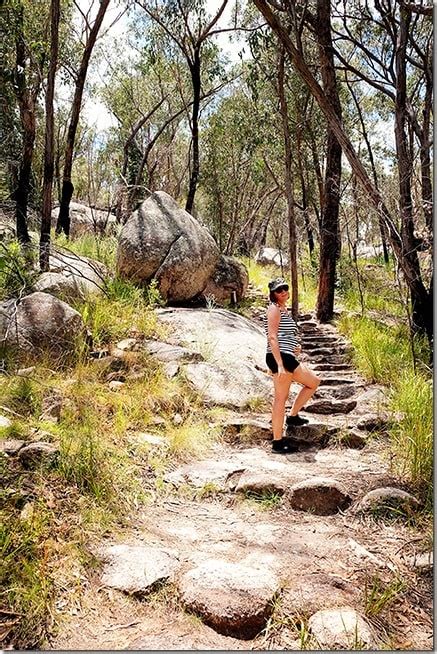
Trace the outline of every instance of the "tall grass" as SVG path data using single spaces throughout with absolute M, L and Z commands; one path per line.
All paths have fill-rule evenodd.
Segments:
M 349 337 L 354 348 L 352 356 L 355 365 L 369 381 L 380 383 L 388 388 L 388 408 L 392 411 L 394 418 L 389 432 L 393 450 L 396 455 L 394 464 L 398 473 L 413 485 L 429 510 L 432 504 L 433 472 L 433 423 L 432 380 L 430 372 L 425 362 L 429 360 L 427 345 L 422 339 L 417 339 L 415 350 L 421 357 L 414 373 L 409 334 L 405 326 L 387 327 L 368 318 L 353 317 L 345 315 L 338 320 L 339 329 Z

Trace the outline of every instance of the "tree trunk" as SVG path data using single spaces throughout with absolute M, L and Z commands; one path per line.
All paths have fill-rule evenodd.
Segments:
M 304 172 L 302 145 L 302 131 L 303 123 L 299 123 L 296 128 L 296 144 L 298 168 L 301 190 L 301 196 L 302 210 L 307 238 L 310 259 L 313 259 L 314 245 L 314 239 L 309 217 L 309 209 L 307 193 L 307 187 Z
M 39 80 L 35 88 L 29 88 L 26 79 L 27 59 L 26 48 L 23 35 L 23 9 L 21 5 L 18 11 L 18 22 L 16 46 L 15 88 L 19 106 L 23 137 L 22 154 L 19 169 L 17 186 L 12 197 L 16 203 L 16 226 L 17 238 L 23 245 L 31 242 L 27 227 L 27 216 L 32 164 L 35 140 L 36 128 L 35 105 L 40 84 Z
M 71 179 L 71 175 L 75 140 L 81 109 L 83 92 L 90 58 L 93 49 L 110 0 L 100 0 L 99 9 L 94 23 L 90 31 L 84 50 L 76 82 L 71 115 L 67 136 L 66 147 L 64 161 L 63 177 L 60 207 L 56 229 L 57 235 L 63 231 L 68 238 L 70 229 L 70 221 L 69 208 L 74 189 Z
M 321 211 L 321 224 L 319 270 L 319 282 L 317 304 L 317 318 L 322 322 L 330 321 L 333 317 L 337 259 L 339 255 L 339 216 L 341 165 L 341 147 L 331 127 L 329 127 L 327 141 L 327 148 L 323 200 Z M 330 3 L 324 0 L 317 0 L 317 36 L 319 51 L 319 56 L 323 86 L 327 99 L 331 104 L 339 121 L 341 121 L 341 106 L 338 93 L 332 46 L 331 29 Z
M 334 109 L 320 86 L 290 38 L 286 30 L 272 11 L 266 0 L 253 0 L 256 5 L 268 23 L 283 43 L 297 71 L 318 103 L 335 135 L 339 141 L 353 171 L 357 176 L 375 207 L 384 220 L 392 247 L 402 270 L 412 295 L 415 299 L 413 305 L 416 327 L 421 333 L 426 334 L 431 346 L 433 337 L 433 307 L 432 296 L 423 283 L 419 267 L 415 265 L 418 257 L 410 258 L 388 209 L 383 200 L 378 189 L 373 185 L 362 163 L 356 153 Z
M 46 112 L 46 125 L 44 159 L 44 171 L 42 201 L 42 215 L 40 233 L 40 267 L 41 271 L 47 271 L 49 267 L 50 243 L 51 218 L 52 204 L 52 193 L 54 170 L 54 124 L 53 105 L 56 69 L 57 68 L 58 50 L 59 23 L 60 17 L 60 0 L 51 0 L 51 30 L 50 35 L 51 41 L 50 64 L 48 74 L 45 104 Z
M 189 188 L 185 209 L 188 213 L 192 212 L 199 174 L 199 129 L 198 122 L 200 107 L 201 83 L 200 69 L 201 65 L 200 58 L 200 47 L 194 48 L 194 56 L 193 61 L 190 67 L 193 89 L 192 128 L 192 164 Z
M 298 313 L 298 282 L 297 259 L 297 242 L 296 227 L 294 207 L 294 190 L 293 167 L 291 148 L 291 141 L 288 112 L 287 103 L 285 93 L 284 72 L 285 52 L 282 45 L 279 58 L 278 77 L 278 87 L 279 105 L 282 125 L 284 148 L 285 193 L 287 204 L 287 218 L 289 238 L 289 257 L 291 288 L 291 308 L 294 319 L 297 319 Z

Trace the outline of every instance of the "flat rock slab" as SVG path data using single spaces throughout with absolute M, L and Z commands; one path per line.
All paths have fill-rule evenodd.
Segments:
M 334 609 L 328 609 L 319 611 L 309 618 L 308 624 L 309 630 L 320 646 L 321 649 L 370 649 L 375 647 L 375 640 L 372 631 L 370 627 L 363 617 L 358 614 L 353 608 L 347 606 Z
M 148 594 L 159 584 L 168 581 L 180 567 L 176 552 L 169 550 L 144 546 L 120 544 L 114 544 L 101 547 L 98 554 L 105 563 L 101 579 L 103 585 L 120 590 L 128 594 L 143 595 Z
M 220 633 L 229 636 L 245 639 L 253 638 L 265 625 L 273 609 L 273 600 L 280 590 L 280 582 L 275 573 L 267 567 L 263 566 L 258 567 L 232 562 L 222 559 L 208 559 L 197 567 L 184 574 L 178 583 L 181 600 L 186 609 L 199 615 L 204 622 Z
M 318 477 L 315 477 L 298 483 L 293 486 L 290 490 L 290 505 L 294 509 L 310 512 L 319 515 L 330 515 L 335 513 L 348 507 L 352 501 L 345 488 L 341 483 L 334 479 Z
M 272 383 L 268 376 L 242 360 L 239 364 L 239 374 L 238 378 L 231 370 L 224 370 L 212 364 L 204 362 L 198 363 L 190 363 L 184 366 L 183 370 L 188 380 L 202 396 L 205 403 L 209 405 L 215 405 L 233 408 L 245 408 L 251 401 L 268 400 L 272 392 Z
M 336 606 L 355 604 L 358 598 L 359 592 L 356 586 L 349 581 L 337 575 L 317 572 L 314 573 L 298 574 L 289 577 L 286 587 L 283 592 L 283 604 L 292 615 L 306 615 L 311 614 L 323 609 L 332 608 Z

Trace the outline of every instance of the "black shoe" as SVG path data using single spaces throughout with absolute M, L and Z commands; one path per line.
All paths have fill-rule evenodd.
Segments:
M 306 424 L 309 423 L 309 420 L 305 418 L 302 418 L 298 415 L 294 416 L 287 416 L 286 419 L 286 425 L 289 426 L 301 426 Z
M 280 438 L 282 439 L 273 440 L 272 447 L 272 452 L 276 453 L 287 454 L 298 451 L 298 446 L 291 443 L 289 439 L 285 438 Z

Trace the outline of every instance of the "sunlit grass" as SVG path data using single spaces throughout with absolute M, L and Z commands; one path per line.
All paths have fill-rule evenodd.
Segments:
M 97 236 L 93 234 L 85 234 L 80 237 L 68 241 L 64 235 L 57 236 L 53 241 L 53 245 L 70 250 L 79 256 L 82 256 L 99 261 L 107 266 L 109 269 L 114 270 L 115 268 L 116 255 L 118 243 L 116 236 Z

